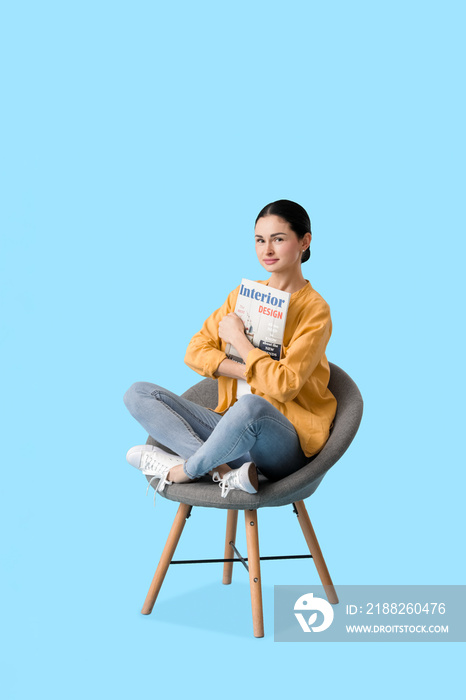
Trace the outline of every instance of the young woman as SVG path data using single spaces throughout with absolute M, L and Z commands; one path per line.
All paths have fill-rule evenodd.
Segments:
M 162 491 L 167 484 L 189 482 L 207 473 L 220 484 L 224 498 L 232 488 L 254 493 L 258 490 L 257 469 L 271 481 L 278 480 L 303 467 L 325 444 L 336 412 L 336 400 L 328 388 L 330 371 L 325 352 L 332 328 L 329 306 L 302 275 L 301 264 L 310 258 L 311 229 L 309 217 L 300 205 L 288 200 L 278 200 L 263 208 L 255 221 L 255 247 L 259 262 L 271 276 L 262 284 L 291 294 L 285 329 L 282 357 L 278 360 L 251 344 L 246 336 L 243 322 L 234 312 L 239 286 L 230 293 L 224 304 L 209 317 L 188 345 L 185 362 L 203 377 L 218 378 L 218 405 L 214 411 L 202 407 L 154 384 L 139 382 L 132 385 L 123 398 L 128 410 L 153 438 L 175 452 L 175 456 L 151 445 L 140 445 L 130 449 L 126 457 L 130 464 L 159 480 L 156 491 Z M 224 351 L 228 343 L 232 344 L 241 356 L 245 365 L 228 359 Z

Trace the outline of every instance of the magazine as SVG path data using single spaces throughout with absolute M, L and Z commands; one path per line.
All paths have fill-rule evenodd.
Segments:
M 284 332 L 290 297 L 290 293 L 271 288 L 266 285 L 243 278 L 241 284 L 235 308 L 235 312 L 243 321 L 247 338 L 254 346 L 269 353 L 273 359 L 279 360 L 281 356 Z M 226 354 L 228 358 L 240 363 L 244 364 L 243 360 L 236 349 L 229 343 L 226 348 Z

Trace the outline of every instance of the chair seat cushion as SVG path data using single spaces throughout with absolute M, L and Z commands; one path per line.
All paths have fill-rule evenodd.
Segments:
M 182 484 L 173 484 L 166 486 L 161 495 L 169 500 L 195 506 L 210 507 L 227 509 L 250 510 L 255 510 L 262 507 L 269 507 L 286 505 L 310 495 L 316 489 L 323 477 L 313 482 L 311 489 L 307 484 L 306 495 L 299 499 L 295 481 L 291 478 L 297 473 L 273 483 L 262 475 L 259 475 L 259 488 L 257 494 L 250 494 L 240 490 L 231 490 L 224 499 L 221 495 L 221 490 L 218 483 L 212 481 L 211 477 L 207 475 L 194 482 Z M 159 481 L 154 480 L 153 484 L 154 488 Z M 150 481 L 151 477 L 149 475 L 146 480 Z M 150 443 L 157 444 L 152 439 Z

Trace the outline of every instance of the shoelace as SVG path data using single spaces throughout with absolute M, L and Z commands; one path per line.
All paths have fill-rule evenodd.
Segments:
M 239 476 L 237 469 L 229 471 L 222 479 L 218 472 L 213 472 L 212 476 L 212 480 L 217 483 L 218 483 L 221 488 L 221 495 L 224 499 L 228 495 L 229 491 L 235 488 L 239 488 Z
M 153 502 L 155 507 L 155 502 L 156 494 L 162 492 L 166 485 L 172 484 L 173 482 L 166 479 L 166 474 L 161 477 L 154 475 L 148 483 L 148 486 L 146 490 L 146 496 L 148 495 L 149 489 L 155 479 L 159 479 L 159 483 L 154 490 L 154 497 Z
M 143 468 L 152 467 L 161 467 L 160 474 L 155 474 L 150 480 L 146 492 L 146 497 L 153 481 L 159 478 L 159 482 L 157 486 L 154 490 L 154 507 L 155 503 L 156 494 L 162 492 L 166 485 L 172 484 L 174 482 L 167 480 L 167 475 L 171 467 L 167 467 L 159 461 L 154 453 L 146 453 L 143 458 L 144 462 Z
M 142 457 L 140 468 L 142 470 L 156 468 L 161 474 L 164 469 L 170 469 L 170 467 L 167 468 L 157 457 L 156 453 L 152 452 L 145 452 Z

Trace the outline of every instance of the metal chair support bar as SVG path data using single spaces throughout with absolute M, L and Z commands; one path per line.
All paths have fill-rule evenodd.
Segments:
M 246 562 L 246 559 L 242 557 L 242 556 L 236 547 L 233 541 L 229 541 L 229 544 L 235 552 L 238 557 L 239 561 L 243 564 L 247 571 L 249 572 L 249 568 Z
M 228 558 L 226 559 L 213 559 L 191 560 L 179 560 L 171 561 L 170 564 L 179 564 L 202 563 L 214 563 L 231 562 L 236 563 L 240 562 L 243 563 L 241 559 L 235 558 Z M 260 560 L 266 560 L 289 559 L 297 559 L 312 558 L 313 555 L 307 554 L 305 555 L 294 555 L 272 556 L 266 556 L 260 557 Z M 243 560 L 248 562 L 248 557 Z

